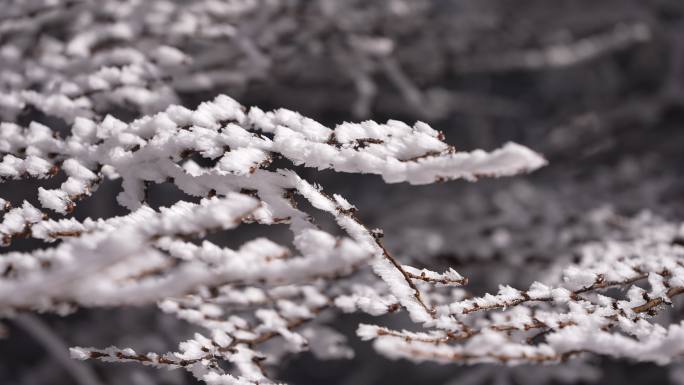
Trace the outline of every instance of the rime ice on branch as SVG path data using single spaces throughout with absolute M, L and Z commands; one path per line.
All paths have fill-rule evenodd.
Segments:
M 512 142 L 493 152 L 459 152 L 443 142 L 443 134 L 420 122 L 411 127 L 398 121 L 345 123 L 331 129 L 287 109 L 265 112 L 257 108 L 245 108 L 227 96 L 221 96 L 192 110 L 173 105 L 162 112 L 126 123 L 109 115 L 100 121 L 77 116 L 68 135 L 62 140 L 48 127 L 34 122 L 26 128 L 5 122 L 0 144 L 4 151 L 2 175 L 5 179 L 48 178 L 63 171 L 67 178 L 58 189 L 39 188 L 37 195 L 43 208 L 66 216 L 106 178 L 120 178 L 122 187 L 118 202 L 133 211 L 127 216 L 96 220 L 54 219 L 26 201 L 19 209 L 6 206 L 0 229 L 6 244 L 16 237 L 29 237 L 49 242 L 62 241 L 55 247 L 28 253 L 13 252 L 3 256 L 0 284 L 0 309 L 7 315 L 29 310 L 66 312 L 82 307 L 136 305 L 158 302 L 164 311 L 211 330 L 212 338 L 198 336 L 180 345 L 180 353 L 139 355 L 129 350 L 75 349 L 75 357 L 142 362 L 149 365 L 186 368 L 208 383 L 238 381 L 265 382 L 266 373 L 254 360 L 262 356 L 253 346 L 281 336 L 291 352 L 309 349 L 313 340 L 327 336 L 338 345 L 345 339 L 316 323 L 300 333 L 294 328 L 316 320 L 318 314 L 335 308 L 367 310 L 366 302 L 379 290 L 388 290 L 386 308 L 370 311 L 375 314 L 406 308 L 412 319 L 429 327 L 437 320 L 431 297 L 421 292 L 418 284 L 445 286 L 466 284 L 466 279 L 452 269 L 443 274 L 400 264 L 382 244 L 376 231 L 371 231 L 355 217 L 356 207 L 337 194 L 330 195 L 288 169 L 273 170 L 270 164 L 278 156 L 302 166 L 346 172 L 378 174 L 387 181 L 420 184 L 453 179 L 511 175 L 533 170 L 546 163 L 538 154 Z M 212 232 L 231 229 L 243 222 L 290 225 L 297 254 L 264 238 L 252 240 L 235 250 L 219 246 L 207 240 L 192 242 Z M 191 196 L 206 197 L 199 204 L 181 202 L 155 212 L 145 204 L 149 184 L 168 182 Z M 318 229 L 309 213 L 296 207 L 297 194 L 317 209 L 330 213 L 348 236 L 339 238 Z M 368 263 L 385 284 L 360 291 L 344 283 Z M 238 377 L 225 373 L 214 363 L 218 358 L 237 364 Z M 342 346 L 318 353 L 323 357 L 349 356 L 349 349 Z M 212 166 L 203 168 L 192 157 L 205 158 Z M 233 305 L 240 309 L 231 315 Z
M 494 151 L 461 152 L 444 142 L 443 134 L 420 122 L 410 126 L 399 121 L 346 123 L 330 128 L 292 111 L 246 108 L 224 95 L 191 109 L 175 105 L 184 93 L 216 90 L 228 84 L 240 86 L 271 73 L 276 61 L 283 72 L 301 73 L 303 52 L 282 49 L 282 39 L 311 30 L 297 31 L 303 13 L 327 23 L 316 35 L 338 30 L 342 37 L 335 45 L 335 63 L 357 90 L 354 113 L 367 116 L 376 95 L 375 72 L 386 78 L 418 113 L 429 117 L 440 112 L 411 80 L 406 64 L 394 51 L 396 41 L 338 23 L 338 13 L 348 8 L 330 4 L 306 11 L 305 2 L 233 2 L 195 1 L 188 5 L 162 0 L 104 3 L 89 1 L 12 2 L 0 22 L 0 182 L 64 177 L 59 187 L 41 187 L 34 193 L 41 205 L 0 200 L 0 238 L 4 247 L 21 236 L 43 241 L 45 248 L 27 252 L 7 252 L 0 257 L 0 314 L 7 318 L 28 311 L 67 313 L 82 308 L 157 304 L 163 312 L 207 330 L 179 344 L 176 353 L 139 353 L 129 348 L 72 348 L 73 358 L 131 362 L 162 368 L 182 368 L 209 384 L 267 384 L 283 355 L 309 350 L 320 359 L 347 358 L 353 354 L 342 335 L 325 324 L 329 313 L 361 312 L 376 316 L 405 311 L 420 331 L 395 330 L 381 325 L 360 325 L 357 334 L 387 357 L 465 363 L 490 362 L 513 364 L 558 362 L 591 353 L 666 364 L 682 354 L 682 324 L 660 325 L 651 319 L 684 291 L 682 227 L 645 214 L 632 220 L 610 216 L 604 220 L 625 222 L 629 233 L 578 246 L 579 261 L 550 269 L 544 280 L 519 290 L 503 283 L 497 292 L 475 297 L 462 288 L 469 280 L 454 269 L 438 272 L 406 265 L 383 245 L 380 231 L 368 229 L 355 214 L 357 208 L 340 195 L 329 194 L 291 169 L 276 169 L 271 163 L 277 158 L 301 167 L 377 175 L 388 183 L 424 184 L 457 179 L 509 176 L 534 170 L 546 164 L 541 155 L 511 142 Z M 511 54 L 503 62 L 484 57 L 462 62 L 462 72 L 488 65 L 490 69 L 569 65 L 650 38 L 649 28 L 637 22 L 563 47 Z M 104 179 L 121 179 L 122 190 L 116 200 L 131 212 L 121 217 L 79 220 L 71 216 L 79 201 L 93 195 Z M 244 223 L 288 226 L 294 236 L 291 249 L 261 236 L 234 248 L 220 246 L 206 238 L 211 233 L 234 230 Z M 169 183 L 196 199 L 153 210 L 146 200 L 150 184 Z M 297 205 L 298 200 L 332 216 L 345 235 L 336 236 L 320 229 L 309 212 Z M 391 20 L 403 21 L 421 13 L 419 1 L 395 6 Z M 375 11 L 376 23 L 386 15 Z M 609 288 L 623 288 L 626 294 L 616 293 Z M 54 28 L 62 38 L 48 35 Z
M 4 315 L 30 310 L 65 312 L 84 307 L 159 303 L 163 311 L 208 329 L 210 337 L 199 335 L 179 346 L 179 353 L 139 354 L 129 349 L 74 348 L 74 357 L 137 362 L 160 367 L 185 368 L 207 383 L 267 383 L 268 373 L 260 361 L 272 356 L 256 347 L 278 337 L 289 352 L 311 349 L 314 340 L 331 335 L 336 347 L 317 353 L 323 357 L 349 356 L 342 337 L 316 322 L 319 314 L 337 309 L 378 315 L 403 309 L 426 331 L 410 332 L 361 324 L 358 336 L 375 341 L 376 350 L 390 357 L 443 362 L 502 362 L 506 363 L 559 362 L 587 352 L 664 363 L 681 353 L 671 343 L 681 338 L 680 324 L 663 327 L 647 319 L 684 290 L 681 243 L 682 228 L 645 215 L 634 220 L 632 238 L 587 244 L 580 249 L 581 261 L 564 269 L 559 279 L 531 285 L 526 291 L 502 285 L 498 293 L 470 298 L 445 294 L 443 287 L 465 285 L 468 281 L 452 268 L 443 274 L 402 264 L 383 246 L 378 233 L 367 228 L 355 216 L 356 207 L 338 195 L 329 195 L 288 169 L 273 170 L 269 164 L 277 155 L 305 167 L 381 175 L 388 182 L 422 183 L 450 179 L 505 175 L 532 170 L 544 164 L 543 159 L 523 146 L 509 144 L 492 152 L 460 153 L 442 142 L 442 135 L 421 122 L 411 127 L 399 122 L 343 124 L 331 129 L 286 109 L 269 112 L 245 108 L 224 95 L 192 111 L 175 105 L 160 113 L 126 123 L 109 116 L 100 122 L 82 118 L 75 119 L 71 136 L 56 139 L 47 127 L 35 124 L 10 129 L 27 135 L 3 135 L 0 145 L 9 152 L 24 147 L 25 158 L 7 153 L 3 159 L 5 179 L 46 178 L 62 170 L 68 177 L 59 189 L 40 189 L 37 194 L 44 208 L 62 214 L 70 212 L 82 197 L 92 194 L 103 177 L 123 179 L 118 201 L 133 211 L 127 216 L 96 220 L 54 219 L 27 202 L 17 208 L 5 207 L 1 229 L 5 243 L 20 235 L 50 242 L 62 240 L 57 246 L 29 253 L 10 253 L 3 256 L 0 303 Z M 231 229 L 243 222 L 290 225 L 296 253 L 261 237 L 232 250 L 207 241 L 191 242 L 211 232 Z M 187 194 L 204 197 L 199 204 L 180 202 L 156 212 L 145 204 L 148 184 L 171 182 Z M 311 216 L 296 205 L 297 194 L 317 209 L 330 213 L 348 236 L 339 238 L 318 229 Z M 614 287 L 629 288 L 625 298 L 607 296 L 601 291 Z M 380 284 L 361 274 L 368 263 L 384 283 Z M 227 373 L 216 364 L 219 359 L 234 363 L 237 373 Z M 192 156 L 204 157 L 214 165 L 202 168 Z M 651 290 L 636 286 L 645 281 Z
M 69 136 L 60 140 L 45 126 L 34 123 L 24 128 L 6 122 L 0 145 L 6 152 L 2 165 L 4 179 L 47 178 L 63 170 L 68 179 L 57 189 L 38 189 L 43 208 L 67 215 L 80 199 L 93 193 L 103 178 L 122 178 L 119 202 L 133 211 L 127 216 L 99 220 L 53 219 L 27 202 L 15 209 L 6 203 L 0 230 L 6 243 L 19 236 L 61 242 L 58 246 L 29 253 L 10 253 L 3 256 L 0 307 L 5 315 L 30 310 L 65 312 L 81 307 L 130 305 L 159 302 L 162 310 L 207 329 L 212 337 L 197 335 L 179 346 L 179 353 L 139 354 L 129 349 L 74 348 L 74 357 L 136 362 L 161 367 L 184 368 L 208 383 L 265 383 L 269 377 L 260 361 L 269 358 L 256 347 L 275 338 L 283 338 L 287 352 L 307 350 L 317 338 L 333 338 L 336 346 L 345 340 L 316 322 L 319 314 L 337 309 L 378 315 L 406 309 L 412 320 L 427 329 L 423 332 L 398 331 L 379 326 L 361 325 L 358 333 L 362 339 L 374 339 L 378 351 L 391 357 L 448 362 L 558 362 L 586 352 L 664 363 L 681 353 L 670 343 L 681 338 L 680 325 L 658 326 L 646 318 L 683 291 L 681 228 L 649 217 L 638 218 L 634 239 L 584 245 L 580 263 L 566 268 L 559 280 L 534 284 L 526 291 L 503 285 L 497 294 L 470 298 L 442 294 L 439 287 L 464 285 L 468 281 L 453 269 L 443 273 L 403 265 L 383 246 L 378 233 L 367 228 L 355 217 L 356 208 L 341 196 L 328 194 L 287 169 L 272 170 L 273 157 L 282 157 L 300 166 L 379 175 L 389 182 L 426 183 L 450 179 L 506 175 L 532 170 L 545 164 L 540 155 L 512 143 L 492 152 L 460 153 L 442 142 L 442 134 L 419 122 L 412 127 L 399 122 L 343 124 L 331 129 L 286 109 L 269 112 L 246 108 L 224 95 L 191 110 L 175 105 L 160 113 L 126 123 L 109 116 L 100 121 L 77 117 Z M 190 242 L 214 231 L 231 229 L 243 222 L 290 225 L 297 254 L 262 237 L 246 243 L 236 250 L 220 247 L 207 240 Z M 182 202 L 155 212 L 145 204 L 148 184 L 171 182 L 188 195 L 206 197 L 198 204 Z M 331 214 L 348 236 L 339 238 L 318 229 L 311 216 L 296 205 L 297 194 L 317 209 Z M 367 263 L 385 283 L 355 282 L 355 277 Z M 631 286 L 624 300 L 599 293 L 605 288 Z M 349 350 L 342 345 L 318 355 L 325 357 L 348 356 Z M 237 373 L 226 373 L 216 361 L 234 362 Z M 206 158 L 213 166 L 201 167 L 192 156 Z M 635 284 L 648 281 L 649 292 Z

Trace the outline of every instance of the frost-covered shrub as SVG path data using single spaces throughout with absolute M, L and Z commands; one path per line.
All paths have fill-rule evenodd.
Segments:
M 150 305 L 204 330 L 168 353 L 137 352 L 129 348 L 72 347 L 72 358 L 130 362 L 161 368 L 184 369 L 208 384 L 266 384 L 277 380 L 268 370 L 281 364 L 285 355 L 309 350 L 319 359 L 348 358 L 354 354 L 343 336 L 326 322 L 330 314 L 357 313 L 379 316 L 391 313 L 405 314 L 413 324 L 411 330 L 396 330 L 381 322 L 359 325 L 356 333 L 385 357 L 448 363 L 553 364 L 598 355 L 667 364 L 683 354 L 682 324 L 654 317 L 684 291 L 684 227 L 646 213 L 629 219 L 603 209 L 580 215 L 573 224 L 561 223 L 553 244 L 565 253 L 549 248 L 548 221 L 536 223 L 530 216 L 562 210 L 541 205 L 541 199 L 522 184 L 505 198 L 522 201 L 502 204 L 509 211 L 492 223 L 462 223 L 478 233 L 494 227 L 525 230 L 526 238 L 502 229 L 492 232 L 489 244 L 469 234 L 452 240 L 455 251 L 472 254 L 479 263 L 503 249 L 512 251 L 507 262 L 522 266 L 531 285 L 514 287 L 504 279 L 496 291 L 482 295 L 466 290 L 473 283 L 451 266 L 438 271 L 411 241 L 436 235 L 429 226 L 409 226 L 412 209 L 394 212 L 396 232 L 369 228 L 357 214 L 355 204 L 308 179 L 308 169 L 380 176 L 386 183 L 418 184 L 508 176 L 534 171 L 547 163 L 539 154 L 512 142 L 492 151 L 460 151 L 445 142 L 444 134 L 419 121 L 411 126 L 398 121 L 343 123 L 331 128 L 284 108 L 270 111 L 244 106 L 227 96 L 212 97 L 195 108 L 181 105 L 185 97 L 274 76 L 302 73 L 307 59 L 282 41 L 293 36 L 333 55 L 360 94 L 352 110 L 359 116 L 367 115 L 374 92 L 373 74 L 380 70 L 399 90 L 403 98 L 428 117 L 439 113 L 403 71 L 402 55 L 394 55 L 394 41 L 362 29 L 382 23 L 377 4 L 364 9 L 354 2 L 317 2 L 314 7 L 298 1 L 199 1 L 186 4 L 172 1 L 74 2 L 31 1 L 7 3 L 0 25 L 0 118 L 0 179 L 7 185 L 27 180 L 39 186 L 23 201 L 1 200 L 0 238 L 4 247 L 26 237 L 42 245 L 27 251 L 9 251 L 0 256 L 0 316 L 20 321 L 29 312 L 68 314 L 83 309 Z M 595 39 L 572 46 L 508 57 L 499 64 L 516 67 L 570 64 L 598 54 Z M 96 200 L 99 185 L 116 180 L 122 185 L 116 200 L 129 214 L 96 219 L 75 217 L 78 204 L 85 199 Z M 292 232 L 292 248 L 260 236 L 234 247 L 219 246 L 210 236 L 224 232 L 229 235 L 248 224 L 270 228 L 283 224 Z M 638 23 L 616 29 L 600 39 L 602 51 L 650 38 L 648 28 Z M 382 1 L 395 21 L 428 14 L 431 2 Z M 147 196 L 154 184 L 172 185 L 186 195 L 183 199 L 155 210 Z M 543 269 L 527 269 L 525 256 L 550 251 Z M 398 39 L 417 27 L 399 23 L 386 32 Z M 336 231 L 324 230 L 318 220 L 325 213 L 338 225 Z M 318 20 L 324 14 L 329 22 L 298 29 L 297 20 Z M 451 214 L 440 206 L 431 221 Z M 471 66 L 493 65 L 491 60 L 474 61 Z M 496 260 L 488 276 L 498 278 Z M 443 238 L 433 252 L 442 251 Z
M 0 53 L 3 65 L 0 69 L 0 111 L 14 116 L 27 106 L 41 105 L 59 117 L 103 115 L 112 109 L 149 113 L 163 108 L 175 101 L 229 88 L 233 97 L 252 94 L 249 89 L 264 84 L 267 92 L 259 97 L 272 105 L 282 105 L 295 97 L 311 111 L 337 110 L 365 119 L 374 109 L 391 113 L 397 110 L 411 111 L 411 115 L 436 119 L 454 111 L 480 116 L 513 117 L 515 101 L 498 96 L 450 88 L 444 78 L 472 74 L 568 67 L 651 40 L 653 33 L 652 18 L 632 16 L 641 3 L 633 0 L 618 7 L 607 5 L 611 16 L 606 19 L 605 12 L 585 12 L 582 23 L 570 12 L 549 17 L 529 2 L 512 8 L 500 0 L 480 2 L 417 0 L 379 0 L 371 2 L 356 0 L 246 0 L 185 2 L 174 0 L 100 2 L 91 0 L 31 1 L 4 1 L 1 31 L 7 42 Z M 568 39 L 564 33 L 547 30 L 551 27 L 579 29 L 578 39 Z M 528 10 L 536 28 L 513 25 Z M 599 29 L 587 26 L 594 19 L 604 22 Z
M 419 122 L 412 127 L 399 122 L 346 124 L 330 129 L 289 110 L 265 112 L 257 108 L 248 109 L 221 95 L 213 101 L 201 104 L 195 111 L 177 106 L 127 124 L 110 116 L 99 122 L 77 116 L 68 137 L 59 140 L 48 127 L 34 122 L 26 128 L 3 122 L 2 145 L 6 153 L 1 166 L 4 179 L 47 178 L 61 168 L 68 178 L 56 189 L 38 188 L 38 198 L 43 208 L 65 215 L 72 211 L 78 200 L 93 193 L 104 178 L 120 178 L 123 190 L 116 200 L 132 211 L 128 216 L 80 221 L 73 218 L 52 219 L 28 202 L 16 208 L 6 207 L 1 230 L 6 244 L 19 235 L 49 242 L 62 241 L 55 247 L 27 253 L 13 252 L 3 256 L 2 309 L 7 316 L 25 310 L 66 312 L 79 307 L 132 305 L 159 302 L 163 310 L 210 329 L 211 338 L 201 336 L 182 344 L 177 355 L 139 355 L 131 351 L 73 349 L 75 357 L 134 360 L 162 366 L 184 366 L 208 382 L 239 381 L 214 365 L 218 357 L 237 364 L 243 381 L 266 380 L 252 360 L 259 355 L 252 345 L 280 334 L 295 352 L 308 346 L 307 338 L 291 330 L 330 306 L 348 311 L 363 310 L 376 314 L 405 307 L 414 321 L 431 326 L 441 317 L 416 286 L 417 280 L 439 285 L 462 285 L 466 280 L 452 269 L 442 274 L 401 265 L 382 245 L 380 231 L 367 229 L 354 215 L 355 207 L 338 194 L 329 195 L 288 169 L 270 169 L 271 161 L 278 156 L 298 165 L 338 171 L 379 174 L 389 183 L 404 182 L 420 184 L 451 179 L 509 175 L 541 167 L 545 160 L 527 148 L 510 143 L 496 151 L 463 153 L 442 142 L 442 134 Z M 233 228 L 244 221 L 268 225 L 287 222 L 293 233 L 297 254 L 262 237 L 246 243 L 237 250 L 219 247 L 206 239 L 199 245 L 190 241 L 211 232 Z M 170 182 L 191 196 L 204 197 L 199 203 L 179 202 L 158 212 L 144 204 L 148 184 Z M 310 215 L 297 207 L 296 195 L 303 198 L 316 208 L 332 215 L 348 237 L 336 237 L 317 228 Z M 387 293 L 381 294 L 371 287 L 342 282 L 368 263 L 387 286 Z M 220 305 L 235 303 L 254 307 L 248 318 L 225 312 Z M 203 167 L 189 157 L 193 154 L 216 161 L 212 167 Z M 313 328 L 309 338 L 318 338 Z M 384 304 L 373 299 L 384 296 Z

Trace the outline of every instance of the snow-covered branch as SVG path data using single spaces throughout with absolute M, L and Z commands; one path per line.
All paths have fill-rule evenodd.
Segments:
M 567 248 L 558 256 L 539 211 L 562 211 L 556 199 L 544 206 L 529 187 L 534 181 L 521 182 L 491 200 L 510 210 L 489 221 L 478 221 L 431 202 L 430 226 L 450 216 L 462 230 L 459 238 L 441 239 L 412 218 L 426 207 L 413 198 L 387 217 L 391 231 L 372 228 L 363 218 L 363 206 L 312 180 L 323 174 L 368 174 L 386 183 L 415 185 L 520 175 L 547 165 L 544 156 L 512 141 L 492 150 L 462 151 L 427 123 L 370 120 L 327 125 L 289 109 L 247 107 L 232 99 L 272 75 L 277 83 L 320 77 L 352 86 L 355 97 L 345 109 L 365 118 L 380 98 L 378 82 L 387 82 L 416 116 L 440 117 L 454 102 L 472 99 L 430 85 L 430 73 L 512 70 L 571 66 L 652 38 L 651 26 L 637 21 L 573 40 L 495 55 L 470 55 L 470 44 L 454 41 L 437 57 L 443 64 L 427 63 L 434 32 L 424 31 L 412 19 L 435 17 L 431 1 L 378 1 L 362 12 L 350 2 L 258 1 L 50 1 L 36 0 L 5 3 L 0 20 L 0 184 L 8 187 L 0 201 L 0 317 L 21 320 L 22 313 L 41 312 L 64 314 L 85 309 L 156 305 L 162 313 L 202 330 L 167 353 L 140 353 L 128 347 L 72 347 L 71 356 L 77 359 L 136 363 L 157 368 L 182 369 L 210 385 L 272 384 L 278 376 L 271 371 L 288 355 L 310 350 L 319 359 L 351 358 L 354 352 L 328 321 L 340 313 L 361 313 L 379 318 L 358 326 L 357 335 L 388 358 L 447 363 L 548 364 L 596 354 L 666 365 L 684 355 L 683 323 L 653 318 L 676 304 L 684 289 L 684 226 L 646 213 L 629 218 L 604 210 L 568 214 L 558 237 Z M 478 263 L 489 255 L 494 263 L 484 278 L 455 266 L 417 254 L 416 238 L 439 253 L 446 240 Z M 79 210 L 84 201 L 99 202 L 102 185 L 117 188 L 116 203 L 124 212 L 90 219 Z M 529 255 L 545 261 L 542 271 L 521 285 L 496 271 L 506 263 L 522 265 Z M 178 191 L 160 205 L 150 198 L 157 184 Z M 477 213 L 487 211 L 481 197 L 457 202 Z M 479 99 L 479 111 L 510 110 L 510 106 Z M 402 43 L 419 53 L 417 61 L 397 52 Z M 396 327 L 384 315 L 392 313 L 413 325 Z M 57 357 L 58 337 L 43 338 Z M 516 240 L 515 225 L 528 231 L 526 239 Z M 94 375 L 66 366 L 82 379 Z

